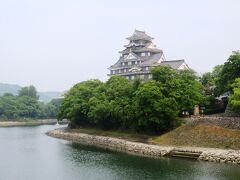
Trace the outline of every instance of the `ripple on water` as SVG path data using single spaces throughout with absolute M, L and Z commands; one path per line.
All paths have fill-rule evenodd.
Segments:
M 1 128 L 0 131 L 0 180 L 67 180 L 91 179 L 89 180 L 101 179 L 105 180 L 112 179 L 116 180 L 133 179 L 143 179 L 182 180 L 186 179 L 201 180 L 236 180 L 240 179 L 240 166 L 235 165 L 217 164 L 213 163 L 192 161 L 183 159 L 164 158 L 160 159 L 154 159 L 124 154 L 125 153 L 114 152 L 92 147 L 73 144 L 67 141 L 45 136 L 45 132 L 57 127 L 48 125 L 47 126 L 25 127 Z

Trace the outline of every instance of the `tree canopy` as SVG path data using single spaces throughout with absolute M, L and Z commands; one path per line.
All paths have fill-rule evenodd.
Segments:
M 113 76 L 105 83 L 98 80 L 91 80 L 78 83 L 65 94 L 65 97 L 60 107 L 58 118 L 63 119 L 65 118 L 70 120 L 72 126 L 92 126 L 107 129 L 117 128 L 126 129 L 134 129 L 138 131 L 152 132 L 157 133 L 164 132 L 176 126 L 177 115 L 184 109 L 193 109 L 194 105 L 198 104 L 204 100 L 202 92 L 202 86 L 197 80 L 195 73 L 191 71 L 176 71 L 167 66 L 156 67 L 152 72 L 154 79 L 145 82 L 140 79 L 132 81 L 120 76 Z
M 229 91 L 232 92 L 232 88 L 231 85 L 234 81 L 236 78 L 240 77 L 240 53 L 238 52 L 233 52 L 233 53 L 224 64 L 218 75 L 218 77 L 216 80 L 216 95 L 220 95 L 224 93 Z
M 59 105 L 58 106 L 54 104 L 51 102 L 47 104 L 38 101 L 37 91 L 35 87 L 33 86 L 28 86 L 30 87 L 25 87 L 20 90 L 18 95 L 17 96 L 11 95 L 13 94 L 6 93 L 2 96 L 0 96 L 0 119 L 8 120 L 9 119 L 16 120 L 24 118 L 36 119 L 39 118 L 55 118 L 57 114 L 57 110 Z
M 237 78 L 233 84 L 231 86 L 233 89 L 233 93 L 230 97 L 230 103 L 235 110 L 240 110 L 240 78 Z
M 22 96 L 27 96 L 37 100 L 39 99 L 39 96 L 37 95 L 37 91 L 35 87 L 31 85 L 32 86 L 24 87 L 20 90 L 18 95 L 21 97 Z

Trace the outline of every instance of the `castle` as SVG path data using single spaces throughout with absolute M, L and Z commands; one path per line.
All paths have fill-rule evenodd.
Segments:
M 184 60 L 175 60 L 167 61 L 162 50 L 157 48 L 153 42 L 153 38 L 148 35 L 143 31 L 135 30 L 132 36 L 128 37 L 129 43 L 126 45 L 124 50 L 119 52 L 121 55 L 118 61 L 113 65 L 109 68 L 110 72 L 109 76 L 118 75 L 124 76 L 130 80 L 132 80 L 139 77 L 145 80 L 148 80 L 152 78 L 151 72 L 151 68 L 158 66 L 165 65 L 169 65 L 172 69 L 182 70 L 189 69 L 188 65 L 186 64 Z

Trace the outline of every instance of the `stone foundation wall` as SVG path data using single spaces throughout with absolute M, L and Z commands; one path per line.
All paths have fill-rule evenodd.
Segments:
M 240 164 L 240 151 L 232 150 L 206 150 L 200 155 L 199 160 L 201 160 L 213 162 L 227 163 L 236 164 Z
M 111 150 L 124 152 L 138 155 L 151 157 L 158 158 L 168 155 L 173 151 L 183 151 L 191 153 L 198 152 L 200 153 L 198 160 L 213 162 L 225 163 L 240 164 L 240 150 L 225 150 L 209 148 L 187 147 L 175 148 L 177 147 L 165 146 L 153 145 L 129 141 L 121 139 L 109 137 L 101 136 L 90 135 L 82 133 L 74 133 L 68 132 L 63 129 L 59 129 L 48 132 L 47 135 L 54 137 L 72 141 L 76 143 L 98 147 Z
M 141 155 L 145 156 L 156 157 L 156 158 L 161 157 L 173 150 L 173 147 L 163 147 L 155 145 L 151 145 L 142 143 L 128 141 L 121 139 L 109 137 L 101 136 L 90 135 L 82 133 L 73 133 L 67 132 L 63 130 L 58 129 L 48 132 L 47 135 L 52 136 L 57 138 L 61 138 L 66 140 L 70 140 L 74 142 L 86 145 L 90 145 L 116 151 L 126 152 L 128 153 Z
M 240 117 L 240 113 L 239 109 L 238 111 L 234 109 L 228 104 L 224 114 L 224 116 L 229 117 Z
M 240 117 L 232 117 L 216 116 L 205 116 L 203 117 L 195 118 L 191 119 L 193 120 L 197 123 L 202 123 L 211 124 L 226 128 L 235 129 L 240 129 Z

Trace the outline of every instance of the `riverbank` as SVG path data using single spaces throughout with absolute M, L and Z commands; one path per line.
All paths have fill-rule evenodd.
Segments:
M 27 120 L 11 121 L 0 121 L 0 127 L 7 127 L 22 126 L 30 126 L 45 125 L 52 125 L 57 123 L 58 122 L 57 119 L 43 119 L 41 120 Z M 69 122 L 67 121 L 63 121 L 59 123 L 63 124 L 61 123 L 66 124 Z
M 154 137 L 153 142 L 159 145 L 182 146 L 205 147 L 210 148 L 229 149 L 240 150 L 240 118 L 233 118 L 213 116 L 208 116 L 204 117 L 192 119 L 187 124 L 180 126 L 180 127 L 160 136 Z
M 172 152 L 180 152 L 183 154 L 200 154 L 197 158 L 199 160 L 214 162 L 238 164 L 240 165 L 240 150 L 230 150 L 210 148 L 188 147 L 181 147 L 162 145 L 156 145 L 138 142 L 135 142 L 124 139 L 113 137 L 94 135 L 84 133 L 74 132 L 70 132 L 66 129 L 57 129 L 46 133 L 52 137 L 59 138 L 71 141 L 76 143 L 93 146 L 115 151 L 119 151 L 138 155 L 151 157 L 158 158 L 166 156 L 172 156 Z

